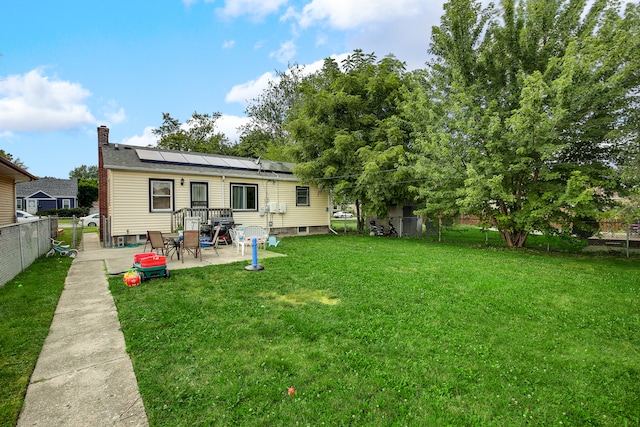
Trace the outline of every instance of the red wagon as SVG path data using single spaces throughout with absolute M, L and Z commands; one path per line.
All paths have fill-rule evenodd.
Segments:
M 166 256 L 157 254 L 153 252 L 134 254 L 134 269 L 140 273 L 141 280 L 144 280 L 152 278 L 163 277 L 168 278 L 170 277 L 170 273 L 166 265 Z

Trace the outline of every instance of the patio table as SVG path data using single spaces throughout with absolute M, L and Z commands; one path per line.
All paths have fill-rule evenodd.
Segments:
M 163 234 L 163 238 L 165 242 L 166 249 L 167 255 L 172 259 L 173 253 L 177 254 L 178 260 L 180 260 L 180 235 L 173 233 L 168 234 Z

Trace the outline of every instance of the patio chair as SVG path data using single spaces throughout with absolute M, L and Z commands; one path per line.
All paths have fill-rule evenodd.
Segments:
M 212 247 L 214 250 L 217 256 L 219 256 L 218 249 L 217 251 L 218 247 L 219 241 L 218 243 L 218 238 L 220 231 L 220 227 L 217 227 L 212 240 Z
M 232 240 L 233 245 L 236 246 L 236 253 L 240 253 L 240 247 L 242 250 L 242 256 L 244 256 L 245 251 L 245 247 L 247 244 L 250 246 L 252 242 L 248 242 L 244 235 L 244 229 L 239 229 L 233 228 L 229 230 Z
M 166 243 L 160 231 L 147 231 L 147 242 L 151 245 L 151 249 L 158 253 L 159 250 L 163 255 L 166 255 L 167 249 Z M 146 252 L 146 242 L 144 251 Z
M 273 246 L 276 247 L 280 245 L 280 241 L 275 239 L 277 238 L 274 236 L 269 236 L 268 239 L 268 245 L 269 247 Z
M 183 238 L 181 244 L 180 251 L 183 264 L 184 262 L 185 251 L 193 254 L 197 258 L 199 257 L 202 262 L 202 254 L 200 242 L 200 235 L 199 231 L 195 230 L 185 230 L 183 233 Z

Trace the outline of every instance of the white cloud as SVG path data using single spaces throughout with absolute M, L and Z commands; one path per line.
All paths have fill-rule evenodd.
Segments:
M 268 87 L 268 83 L 276 78 L 275 74 L 268 72 L 262 75 L 257 79 L 248 82 L 233 86 L 231 90 L 226 94 L 225 101 L 229 103 L 238 103 L 245 104 L 259 95 L 262 91 Z
M 222 48 L 224 49 L 228 49 L 234 47 L 236 42 L 234 41 L 236 40 L 224 40 Z
M 236 17 L 244 15 L 250 15 L 257 18 L 261 18 L 269 14 L 276 12 L 282 5 L 287 3 L 289 0 L 226 0 L 224 8 L 220 9 L 221 14 L 228 17 Z
M 216 126 L 217 130 L 225 135 L 229 140 L 233 144 L 239 142 L 239 133 L 238 128 L 243 125 L 247 124 L 249 121 L 249 117 L 242 117 L 231 115 L 222 115 L 216 122 Z
M 117 111 L 105 112 L 105 116 L 110 123 L 113 124 L 117 124 L 123 122 L 126 118 L 126 114 L 124 108 L 120 107 Z
M 63 130 L 97 123 L 84 101 L 92 94 L 79 84 L 47 77 L 43 75 L 41 69 L 35 69 L 23 75 L 11 75 L 5 78 L 0 78 L 0 131 L 44 132 L 48 131 Z
M 142 135 L 135 135 L 131 137 L 122 139 L 121 143 L 127 145 L 141 146 L 145 147 L 150 146 L 157 146 L 158 137 L 151 132 L 156 128 L 148 126 L 143 129 Z
M 283 43 L 281 43 L 279 50 L 270 53 L 269 57 L 275 57 L 279 62 L 284 64 L 288 64 L 291 59 L 295 56 L 297 49 L 295 42 L 292 40 Z
M 235 86 L 226 94 L 225 101 L 229 103 L 238 103 L 245 104 L 261 95 L 264 90 L 268 88 L 269 82 L 278 80 L 276 73 L 266 72 L 256 79 Z M 304 74 L 310 74 L 320 70 L 324 64 L 324 59 L 321 59 L 310 64 L 302 65 Z M 330 55 L 339 64 L 350 54 Z
M 118 107 L 118 103 L 114 100 L 110 100 L 101 110 L 109 124 L 117 124 L 123 122 L 126 118 L 126 114 L 124 108 Z
M 422 0 L 395 0 L 392 5 L 388 0 L 352 0 L 346 1 L 324 0 L 313 0 L 305 6 L 297 17 L 299 24 L 304 28 L 315 25 L 322 21 L 326 21 L 333 28 L 344 30 L 352 29 L 369 23 L 389 21 L 399 17 L 416 15 L 424 10 L 426 1 Z

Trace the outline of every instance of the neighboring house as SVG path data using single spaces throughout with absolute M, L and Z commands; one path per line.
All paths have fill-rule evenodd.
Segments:
M 16 186 L 24 182 L 37 180 L 38 178 L 29 173 L 25 170 L 11 162 L 5 158 L 0 156 L 0 226 L 16 223 Z
M 145 241 L 148 230 L 157 230 L 165 233 L 174 232 L 182 226 L 180 212 L 189 212 L 184 216 L 191 216 L 200 209 L 201 224 L 211 224 L 211 220 L 218 216 L 232 216 L 235 224 L 244 226 L 257 225 L 268 229 L 270 234 L 291 235 L 325 233 L 329 230 L 330 214 L 328 193 L 310 185 L 302 185 L 291 171 L 292 163 L 142 147 L 109 143 L 109 129 L 101 125 L 98 129 L 98 161 L 100 214 L 102 218 L 100 232 L 103 242 L 115 242 L 119 239 L 129 243 Z
M 69 179 L 41 178 L 36 181 L 20 183 L 16 185 L 16 209 L 26 211 L 32 214 L 39 212 L 48 211 L 58 209 L 68 209 L 78 207 L 78 186 L 77 179 Z

